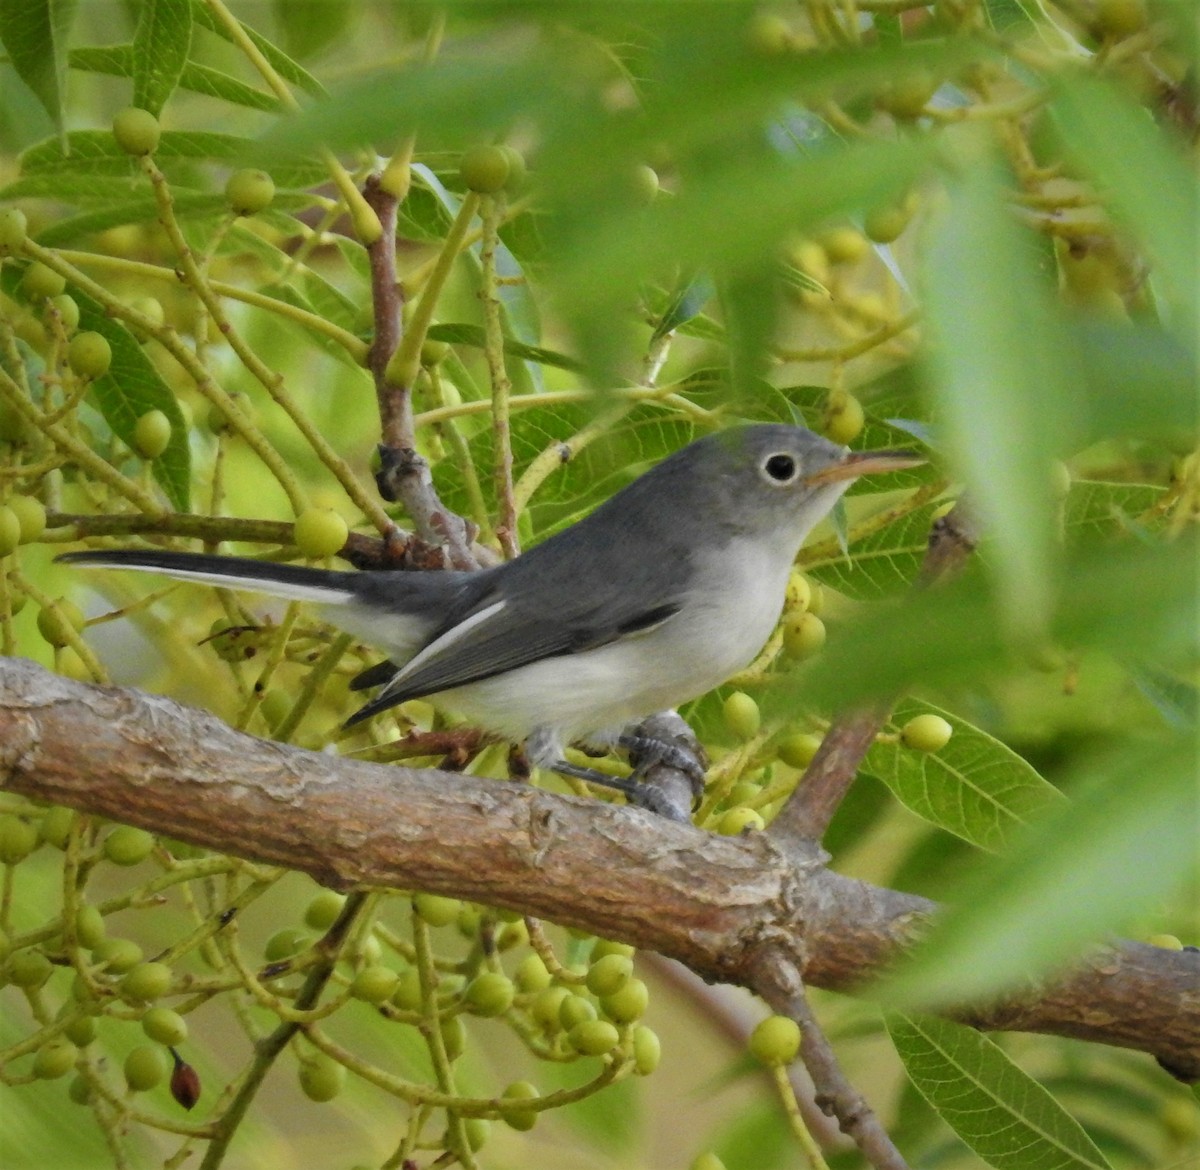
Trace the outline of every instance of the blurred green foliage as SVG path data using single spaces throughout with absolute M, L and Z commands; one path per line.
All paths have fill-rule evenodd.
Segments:
M 862 483 L 848 497 L 842 532 L 821 531 L 799 560 L 812 588 L 789 608 L 830 626 L 826 649 L 801 663 L 778 640 L 735 685 L 762 708 L 759 729 L 739 739 L 723 720 L 724 689 L 685 711 L 715 758 L 703 823 L 746 806 L 770 821 L 799 779 L 780 743 L 824 728 L 831 710 L 872 696 L 905 694 L 826 839 L 840 869 L 947 900 L 944 924 L 892 990 L 910 1006 L 996 991 L 1117 931 L 1196 938 L 1197 428 L 1197 33 L 1191 0 L 811 0 L 807 3 L 420 3 L 4 0 L 0 14 L 0 475 L 0 512 L 45 508 L 49 527 L 13 519 L 22 541 L 0 559 L 0 646 L 80 678 L 164 688 L 256 733 L 319 749 L 337 738 L 350 678 L 372 655 L 311 617 L 178 587 L 147 593 L 120 578 L 84 585 L 50 558 L 76 540 L 232 543 L 295 559 L 290 521 L 313 506 L 337 509 L 360 538 L 418 520 L 377 500 L 368 464 L 380 427 L 371 377 L 373 216 L 356 192 L 380 171 L 400 199 L 397 289 L 424 363 L 412 385 L 416 441 L 443 501 L 492 538 L 510 500 L 524 544 L 546 538 L 689 439 L 740 419 L 830 425 L 832 395 L 862 405 L 857 447 L 919 446 L 929 465 Z M 734 1169 L 795 1163 L 777 1104 L 743 1095 L 753 1073 L 735 1062 L 713 1092 L 720 1047 L 688 1069 L 697 1019 L 663 986 L 650 1007 L 667 1049 L 660 1072 L 634 1081 L 634 1029 L 606 1063 L 572 1052 L 557 1021 L 540 1021 L 523 929 L 484 908 L 451 906 L 443 925 L 402 894 L 374 897 L 356 916 L 326 997 L 325 1056 L 297 1037 L 225 1164 L 313 1165 L 387 1165 L 447 1148 L 466 1166 L 561 1165 L 568 1142 L 579 1166 L 685 1165 L 707 1143 Z M 290 1015 L 305 967 L 270 976 L 266 957 L 308 948 L 332 922 L 299 879 L 162 840 L 141 867 L 117 874 L 104 856 L 105 825 L 0 794 L 0 1091 L 10 1102 L 0 1146 L 4 1166 L 173 1164 L 208 1141 L 163 1086 L 128 1097 L 118 1070 L 145 1038 L 109 953 L 80 937 L 80 911 L 98 909 L 106 932 L 173 966 L 167 1003 L 190 1021 L 182 1053 L 201 1073 L 200 1125 L 220 1120 L 255 1061 L 251 1044 Z M 1194 1153 L 1200 1128 L 1194 1100 L 1147 1059 L 1041 1037 L 989 1041 L 914 1015 L 887 1018 L 852 1001 L 820 996 L 822 1019 L 914 1166 L 1164 1166 Z M 983 532 L 977 563 L 952 584 L 912 595 L 932 520 L 964 495 Z M 552 1101 L 534 1132 L 503 1124 L 497 1095 L 520 1074 L 548 1097 L 608 1067 L 617 1083 Z M 484 143 L 511 147 L 525 172 L 475 205 L 457 169 L 462 151 Z M 461 1031 L 467 980 L 485 970 L 517 977 L 515 1008 Z M 164 130 L 151 158 L 130 158 L 108 127 L 130 103 L 158 115 Z M 267 170 L 276 197 L 254 216 L 235 216 L 222 192 L 232 170 Z M 68 360 L 72 328 L 102 332 L 113 352 L 109 371 L 89 381 Z M 915 713 L 939 713 L 954 730 L 944 749 L 918 754 L 896 738 Z M 574 988 L 593 943 L 550 932 L 558 988 Z M 349 995 L 356 975 L 386 966 L 399 981 L 384 1015 Z M 79 310 L 77 326 L 23 280 L 34 264 L 50 265 Z M 146 461 L 131 446 L 137 419 L 156 409 L 172 423 L 167 449 Z M 395 720 L 380 720 L 338 747 L 396 759 Z M 446 727 L 426 704 L 407 704 L 400 731 Z M 74 1079 L 49 1080 L 64 1034 L 76 1045 Z M 82 636 L 58 606 L 64 594 L 86 603 Z M 491 748 L 469 766 L 501 775 L 502 751 Z M 1006 1128 L 1023 1133 L 1020 1162 L 995 1137 Z M 448 1110 L 422 1105 L 431 1086 L 459 1102 Z M 242 935 L 216 926 L 234 908 Z M 63 1126 L 63 1108 L 98 1121 Z M 512 488 L 494 471 L 512 455 Z

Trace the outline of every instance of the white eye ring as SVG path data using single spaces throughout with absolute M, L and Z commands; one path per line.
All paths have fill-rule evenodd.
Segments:
M 766 457 L 761 464 L 761 470 L 768 481 L 776 485 L 785 485 L 794 481 L 799 473 L 799 465 L 797 460 L 793 455 L 782 452 L 777 452 Z

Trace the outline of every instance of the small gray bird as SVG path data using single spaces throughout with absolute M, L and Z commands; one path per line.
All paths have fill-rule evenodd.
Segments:
M 697 440 L 664 460 L 575 524 L 510 562 L 474 572 L 338 571 L 227 556 L 133 550 L 75 552 L 58 559 L 91 566 L 142 570 L 319 604 L 330 622 L 388 653 L 389 660 L 363 672 L 350 685 L 383 689 L 347 721 L 350 726 L 407 700 L 427 696 L 482 728 L 526 746 L 531 763 L 574 776 L 588 773 L 563 760 L 564 745 L 574 742 L 611 750 L 635 722 L 709 691 L 754 660 L 781 615 L 790 570 L 803 540 L 858 476 L 910 467 L 922 461 L 907 451 L 850 452 L 796 425 L 748 425 Z

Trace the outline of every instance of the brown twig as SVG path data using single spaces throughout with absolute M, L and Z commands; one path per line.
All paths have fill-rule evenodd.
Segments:
M 891 701 L 845 712 L 836 716 L 792 797 L 774 820 L 769 831 L 779 844 L 820 840 L 854 780 L 859 765 L 886 721 L 892 705 Z M 919 588 L 927 587 L 959 570 L 973 551 L 977 542 L 972 519 L 962 501 L 933 524 L 918 583 Z
M 444 506 L 435 490 L 427 461 L 416 450 L 411 384 L 399 384 L 388 375 L 388 365 L 400 342 L 403 299 L 397 277 L 395 259 L 398 199 L 373 175 L 365 183 L 364 196 L 379 218 L 383 233 L 366 248 L 370 265 L 375 337 L 368 354 L 368 364 L 374 379 L 381 423 L 380 466 L 375 479 L 382 498 L 402 503 L 426 549 L 417 549 L 412 542 L 392 550 L 398 562 L 403 553 L 406 563 L 419 567 L 434 567 L 437 560 L 455 569 L 475 569 L 487 560 L 472 548 L 469 523 Z
M 386 368 L 400 340 L 403 296 L 397 277 L 395 254 L 398 199 L 381 185 L 378 176 L 371 175 L 364 185 L 364 197 L 379 218 L 382 234 L 367 247 L 370 271 L 374 329 L 374 337 L 368 352 L 367 364 L 374 378 L 381 423 L 381 441 L 384 446 L 397 449 L 413 448 L 415 444 L 411 388 L 394 384 L 386 377 Z
M 816 1104 L 828 1115 L 836 1118 L 843 1133 L 851 1137 L 871 1166 L 879 1170 L 908 1170 L 908 1165 L 864 1097 L 843 1073 L 833 1049 L 814 1015 L 802 981 L 793 962 L 785 953 L 766 955 L 760 969 L 759 993 L 774 1010 L 795 1020 L 801 1027 L 801 1059 L 813 1082 Z

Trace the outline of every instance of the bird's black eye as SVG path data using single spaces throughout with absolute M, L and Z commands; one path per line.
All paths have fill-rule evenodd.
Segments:
M 768 477 L 778 483 L 786 483 L 794 479 L 797 471 L 796 461 L 792 455 L 779 453 L 771 455 L 765 460 L 763 467 Z

